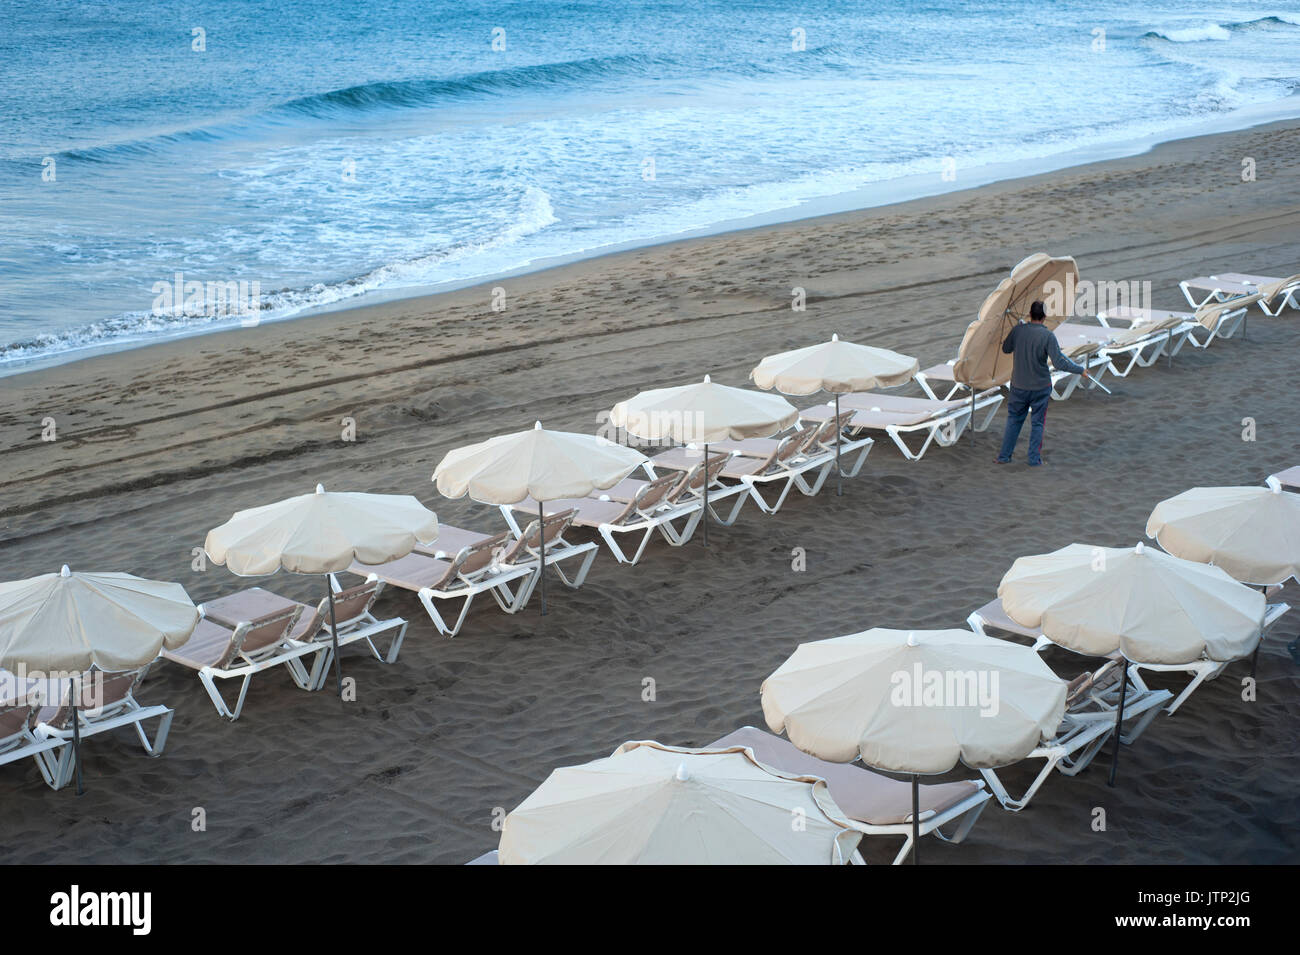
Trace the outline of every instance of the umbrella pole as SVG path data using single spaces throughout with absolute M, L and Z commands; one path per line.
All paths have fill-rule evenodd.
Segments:
M 835 464 L 837 475 L 837 496 L 842 496 L 842 473 L 840 457 L 841 431 L 839 419 L 840 412 L 839 399 L 839 393 L 835 392 L 836 456 Z
M 919 776 L 913 773 L 912 778 L 912 861 L 914 865 L 919 864 Z
M 77 786 L 76 792 L 79 797 L 84 794 L 82 767 L 80 756 L 80 745 L 78 699 L 78 690 L 76 677 L 72 676 L 72 713 L 73 735 L 73 758 L 75 766 Z
M 975 440 L 975 413 L 976 395 L 973 383 L 968 386 L 971 394 L 970 407 L 970 415 L 968 425 L 970 436 L 970 442 L 973 447 Z
M 325 579 L 329 604 L 330 626 L 333 645 L 334 666 L 336 679 L 336 687 L 341 701 L 343 697 L 341 678 L 341 664 L 339 654 L 339 647 L 335 614 L 335 607 L 332 587 L 329 574 L 327 572 Z
M 1112 760 L 1108 786 L 1114 787 L 1115 785 L 1121 741 L 1122 724 L 1125 705 L 1129 662 L 1125 656 L 1123 662 L 1120 700 L 1117 714 L 1114 735 L 1114 742 Z
M 705 442 L 704 449 L 704 456 L 705 478 L 703 497 L 702 528 L 702 536 L 703 546 L 708 546 L 707 533 L 709 510 L 708 495 L 710 479 L 708 455 L 709 453 L 709 445 Z
M 539 501 L 539 528 L 540 560 L 539 569 L 542 606 L 541 615 L 547 615 L 545 570 L 546 550 L 543 503 Z

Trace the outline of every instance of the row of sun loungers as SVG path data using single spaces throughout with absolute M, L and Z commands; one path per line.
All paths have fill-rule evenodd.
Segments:
M 362 642 L 380 662 L 395 663 L 408 625 L 403 618 L 378 619 L 371 610 L 386 585 L 415 592 L 440 633 L 450 637 L 460 632 L 475 596 L 488 592 L 503 611 L 516 614 L 527 605 L 540 578 L 542 542 L 549 571 L 572 589 L 582 586 L 600 545 L 566 540 L 569 530 L 594 530 L 620 563 L 636 564 L 656 534 L 673 547 L 689 543 L 705 515 L 723 526 L 733 524 L 748 500 L 769 516 L 780 510 L 793 489 L 807 496 L 819 493 L 838 458 L 842 476 L 856 477 L 874 443 L 871 433 L 884 432 L 908 459 L 916 462 L 932 445 L 951 446 L 968 429 L 987 430 L 1003 398 L 1000 388 L 964 395 L 948 361 L 916 375 L 926 399 L 871 392 L 840 396 L 838 417 L 832 403 L 805 408 L 794 430 L 774 438 L 712 443 L 707 464 L 701 448 L 675 448 L 654 456 L 643 477 L 633 477 L 588 498 L 546 502 L 541 520 L 535 500 L 501 508 L 510 530 L 488 535 L 443 524 L 437 542 L 387 564 L 351 566 L 364 582 L 345 589 L 332 577 L 338 647 Z M 250 588 L 201 606 L 202 618 L 189 642 L 162 657 L 195 671 L 219 714 L 233 721 L 240 716 L 253 676 L 282 665 L 299 688 L 316 691 L 326 683 L 337 637 L 329 624 L 329 600 L 310 607 L 260 588 Z M 1242 330 L 1251 303 L 1274 316 L 1288 305 L 1299 309 L 1300 276 L 1282 279 L 1227 273 L 1180 283 L 1195 312 L 1116 308 L 1098 314 L 1098 324 L 1065 323 L 1056 330 L 1063 349 L 1099 379 L 1108 371 L 1120 377 L 1176 354 L 1187 341 L 1199 349 Z M 74 711 L 82 738 L 131 725 L 149 756 L 163 752 L 173 710 L 139 704 L 133 695 L 150 667 L 105 676 L 98 708 L 73 710 L 69 687 L 57 687 L 54 697 L 0 682 L 0 765 L 31 757 L 50 786 L 65 786 L 74 770 L 69 744 Z M 1008 810 L 1024 807 L 1053 770 L 1072 775 L 1087 766 L 1112 733 L 1120 683 L 1114 661 L 1071 682 L 1066 715 L 1056 735 L 1031 754 L 1046 763 L 1022 797 L 1012 797 L 993 770 L 983 770 L 984 782 L 923 786 L 922 831 L 960 842 L 992 793 Z M 902 783 L 857 767 L 820 762 L 775 737 L 747 726 L 715 745 L 748 745 L 777 768 L 822 774 L 844 793 L 836 798 L 870 834 L 901 834 L 908 839 L 895 862 L 911 851 L 910 808 L 895 812 Z M 1161 707 L 1173 714 L 1201 683 L 1219 676 L 1226 663 L 1205 662 L 1178 666 L 1130 663 L 1121 743 L 1136 740 Z M 971 629 L 999 631 L 1032 639 L 1040 651 L 1051 642 L 1017 625 L 993 602 L 969 616 Z M 1177 697 L 1144 684 L 1140 671 L 1185 670 L 1193 679 Z M 1053 398 L 1067 399 L 1079 383 L 1078 375 L 1056 374 Z M 1274 475 L 1287 487 L 1300 487 L 1300 466 Z M 235 702 L 227 702 L 216 681 L 239 680 Z M 1269 605 L 1265 632 L 1290 608 L 1275 602 Z M 947 837 L 939 827 L 964 819 Z M 152 739 L 143 724 L 159 720 Z M 516 514 L 532 518 L 522 530 Z M 1207 293 L 1197 303 L 1191 289 Z M 459 600 L 458 613 L 443 612 Z

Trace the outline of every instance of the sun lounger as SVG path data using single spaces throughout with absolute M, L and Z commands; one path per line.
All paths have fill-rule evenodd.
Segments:
M 324 597 L 314 607 L 300 603 L 255 586 L 204 604 L 205 620 L 234 630 L 241 622 L 259 619 L 297 607 L 301 614 L 288 633 L 289 640 L 299 643 L 320 645 L 325 650 L 315 657 L 308 677 L 309 689 L 317 690 L 324 686 L 333 657 L 335 642 L 330 630 L 330 601 Z M 383 588 L 382 581 L 368 581 L 347 589 L 341 588 L 332 574 L 329 581 L 334 592 L 334 619 L 337 626 L 339 649 L 363 640 L 378 661 L 391 664 L 397 660 L 408 623 L 400 617 L 383 620 L 376 618 L 371 611 Z M 382 651 L 375 642 L 387 634 L 389 638 L 388 648 Z
M 915 380 L 931 399 L 947 401 L 957 399 L 963 395 L 969 396 L 969 386 L 956 380 L 954 369 L 956 359 L 951 359 L 947 362 L 932 366 L 916 374 Z M 1112 364 L 1095 346 L 1078 345 L 1068 350 L 1063 343 L 1063 351 L 1073 360 L 1087 367 L 1093 379 L 1087 383 L 1087 390 L 1093 390 Z M 1052 369 L 1051 374 L 1052 400 L 1067 400 L 1083 380 L 1078 374 Z
M 1181 333 L 1194 347 L 1204 349 L 1217 338 L 1230 339 L 1240 330 L 1244 333 L 1248 305 L 1255 300 L 1255 295 L 1244 298 L 1204 304 L 1192 312 L 1126 307 L 1119 307 L 1099 313 L 1099 320 L 1108 325 L 1117 321 L 1129 322 L 1132 334 L 1140 334 L 1143 329 L 1165 327 L 1170 329 L 1171 336 Z
M 0 696 L 0 766 L 32 758 L 46 783 L 55 789 L 59 759 L 59 750 L 66 745 L 61 737 L 40 738 L 34 733 L 39 721 L 40 701 L 23 692 L 10 693 L 8 685 Z M 12 674 L 0 674 L 0 683 L 13 680 Z
M 163 705 L 141 706 L 134 695 L 151 664 L 134 670 L 113 672 L 90 670 L 74 682 L 80 696 L 76 710 L 78 735 L 83 746 L 88 738 L 120 728 L 133 727 L 146 754 L 152 757 L 161 756 L 175 712 Z M 74 749 L 71 743 L 73 736 L 73 681 L 56 681 L 67 688 L 59 691 L 60 705 L 42 707 L 34 733 L 40 739 L 56 739 L 68 744 L 59 749 L 52 770 L 52 787 L 58 789 L 67 784 L 75 773 Z M 159 721 L 152 741 L 144 730 L 143 722 L 155 718 Z M 85 706 L 81 701 L 90 702 L 91 687 L 96 691 L 92 707 Z
M 1300 274 L 1283 278 L 1237 273 L 1224 273 L 1214 276 L 1201 276 L 1181 282 L 1179 286 L 1189 303 L 1197 309 L 1210 302 L 1224 302 L 1242 296 L 1249 296 L 1258 292 L 1259 299 L 1252 299 L 1267 315 L 1277 316 L 1287 305 L 1300 310 Z M 1192 289 L 1205 293 L 1201 301 L 1196 302 Z
M 833 439 L 836 422 L 833 417 L 824 422 L 806 424 L 779 438 L 720 442 L 709 446 L 711 456 L 715 448 L 729 455 L 718 473 L 718 490 L 723 493 L 745 490 L 763 512 L 770 515 L 778 512 L 793 488 L 808 497 L 819 493 L 835 462 L 835 450 L 827 451 L 821 441 L 828 435 Z M 657 473 L 667 470 L 684 470 L 703 453 L 687 448 L 675 448 L 654 457 L 651 463 Z M 723 524 L 733 523 L 744 499 L 739 499 L 727 515 L 718 515 L 714 499 L 715 491 L 710 487 L 710 512 Z M 871 444 L 857 441 L 841 445 L 841 460 L 847 447 L 859 453 L 857 464 L 850 469 L 856 473 Z M 761 491 L 771 484 L 778 488 L 775 500 L 770 502 Z M 840 420 L 847 421 L 852 414 L 843 414 Z
M 841 411 L 846 408 L 854 412 L 849 424 L 849 432 L 884 431 L 909 461 L 919 461 L 931 445 L 952 446 L 974 419 L 976 431 L 986 430 L 1003 399 L 1000 389 L 992 388 L 974 395 L 974 400 L 943 400 L 932 398 L 911 398 L 875 393 L 856 393 L 840 396 Z M 800 421 L 821 422 L 834 416 L 834 406 L 828 403 L 800 411 Z M 924 436 L 920 444 L 914 451 L 906 441 L 913 435 Z
M 284 665 L 299 688 L 307 690 L 313 689 L 312 675 L 303 664 L 303 657 L 325 654 L 325 646 L 293 640 L 290 635 L 302 614 L 302 605 L 291 603 L 281 609 L 250 620 L 232 623 L 202 618 L 188 641 L 175 649 L 165 649 L 161 655 L 164 659 L 196 671 L 201 682 L 220 715 L 232 721 L 239 718 L 253 675 Z M 218 689 L 216 680 L 239 679 L 241 683 L 235 704 L 229 706 Z M 206 613 L 204 605 L 200 605 L 200 613 Z
M 1166 699 L 1174 696 L 1167 691 L 1151 691 L 1141 677 L 1141 670 L 1157 672 L 1185 672 L 1193 678 L 1178 696 L 1173 698 L 1164 711 L 1171 716 L 1203 681 L 1215 679 L 1232 661 L 1215 661 L 1205 659 L 1181 664 L 1155 664 L 1130 660 L 1128 670 L 1131 687 L 1137 692 L 1139 701 L 1144 698 L 1142 694 L 1157 692 L 1166 694 Z M 1000 600 L 996 599 L 970 615 L 968 622 L 976 632 L 985 633 L 986 628 L 1000 630 L 1026 637 L 1034 640 L 1033 650 L 1040 651 L 1053 642 L 1038 629 L 1023 627 L 1010 618 L 1002 607 Z M 1260 639 L 1261 644 L 1271 627 L 1290 609 L 1286 603 L 1268 604 L 1264 625 Z M 1139 716 L 1140 712 L 1131 690 L 1125 701 L 1126 727 L 1130 715 Z M 1140 729 L 1120 738 L 1122 742 L 1127 742 L 1140 734 Z M 1117 662 L 1121 659 L 1117 653 L 1110 658 Z
M 626 502 L 589 497 L 548 501 L 543 504 L 548 515 L 572 510 L 571 521 L 573 527 L 594 530 L 604 541 L 619 563 L 633 565 L 640 560 L 651 538 L 658 533 L 674 547 L 685 542 L 683 535 L 694 531 L 695 521 L 688 521 L 686 529 L 677 529 L 674 522 L 683 517 L 689 518 L 702 513 L 702 506 L 693 500 L 666 507 L 668 495 L 682 483 L 680 475 L 666 475 L 648 481 Z M 529 496 L 518 503 L 500 506 L 501 513 L 513 531 L 518 529 L 515 513 L 537 515 L 539 504 Z M 625 534 L 640 535 L 638 543 L 630 558 L 619 543 L 619 537 Z
M 426 546 L 420 545 L 408 555 L 383 565 L 352 564 L 349 572 L 415 592 L 438 631 L 449 638 L 459 634 L 476 596 L 489 592 L 502 610 L 513 615 L 526 606 L 536 586 L 539 560 L 533 548 L 540 546 L 540 534 L 546 534 L 548 570 L 553 570 L 567 587 L 581 587 L 597 551 L 594 544 L 571 544 L 562 538 L 573 514 L 567 510 L 547 515 L 544 529 L 536 519 L 514 537 L 506 531 L 493 535 L 484 535 L 441 524 L 438 539 Z M 439 609 L 439 601 L 462 601 L 456 620 L 449 624 Z M 576 557 L 582 558 L 577 573 L 570 578 L 562 564 Z
M 710 744 L 707 748 L 741 746 L 749 748 L 759 762 L 782 772 L 815 776 L 825 780 L 832 798 L 854 826 L 867 835 L 903 837 L 904 843 L 892 862 L 899 865 L 912 851 L 912 799 L 910 782 L 895 779 L 854 764 L 828 762 L 804 753 L 788 741 L 757 728 L 746 726 Z M 991 797 L 980 781 L 966 780 L 949 783 L 920 785 L 920 835 L 934 834 L 938 839 L 955 844 L 964 841 Z M 957 823 L 947 834 L 941 828 L 951 822 Z
M 1114 654 L 1096 670 L 1078 675 L 1068 685 L 1065 715 L 1055 737 L 1040 744 L 1027 758 L 1046 760 L 1021 797 L 1012 796 L 995 770 L 982 770 L 984 777 L 1004 808 L 1015 812 L 1025 807 L 1054 770 L 1068 776 L 1077 775 L 1089 765 L 1113 735 L 1121 691 L 1120 676 L 1123 672 L 1118 654 Z M 1147 687 L 1131 663 L 1124 695 L 1124 717 L 1119 741 L 1128 746 L 1138 739 L 1173 695 L 1169 690 L 1157 690 Z M 1021 626 L 1007 615 L 999 600 L 995 599 L 969 616 L 967 622 L 973 631 L 988 636 L 1000 636 L 999 631 L 1034 640 L 1033 650 L 1040 651 L 1052 643 L 1038 630 Z

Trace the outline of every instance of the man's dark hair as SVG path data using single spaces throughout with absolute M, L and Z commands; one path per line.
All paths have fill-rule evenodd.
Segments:
M 1046 314 L 1043 301 L 1036 301 L 1032 303 L 1030 310 L 1030 319 L 1036 321 L 1041 321 L 1045 320 Z

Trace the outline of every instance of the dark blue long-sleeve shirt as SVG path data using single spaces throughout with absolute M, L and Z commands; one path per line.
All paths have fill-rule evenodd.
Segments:
M 1054 333 L 1041 322 L 1024 322 L 1013 328 L 1002 344 L 1002 352 L 1015 355 L 1011 383 L 1012 387 L 1028 390 L 1039 390 L 1051 387 L 1051 375 L 1048 365 L 1049 358 L 1052 366 L 1058 370 L 1078 374 L 1084 371 L 1084 367 L 1072 361 L 1063 354 Z

